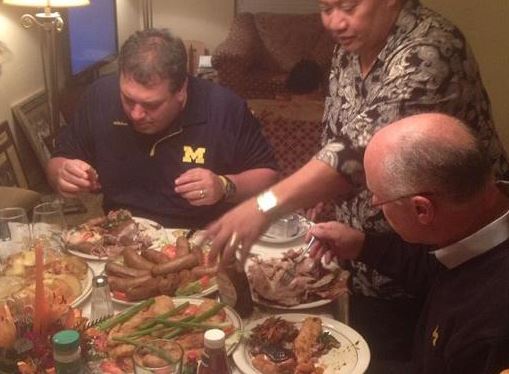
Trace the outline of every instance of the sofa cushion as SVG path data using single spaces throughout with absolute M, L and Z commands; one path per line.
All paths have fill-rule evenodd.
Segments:
M 328 71 L 330 66 L 335 43 L 334 41 L 328 32 L 325 32 L 321 34 L 313 48 L 309 49 L 306 58 L 313 60 L 319 64 L 322 68 Z
M 245 70 L 258 61 L 262 53 L 262 44 L 257 30 L 255 25 L 253 13 L 240 13 L 235 18 L 233 22 L 227 39 L 218 46 L 214 54 L 213 63 L 218 61 L 218 55 L 222 55 L 224 53 L 235 56 L 237 63 L 238 64 L 246 65 L 241 67 L 237 66 L 238 70 Z
M 255 16 L 255 24 L 260 38 L 265 48 L 263 52 L 263 64 L 266 69 L 274 70 L 284 72 L 289 72 L 298 61 L 305 57 L 308 50 L 312 49 L 321 36 L 324 32 L 320 17 L 318 13 L 308 14 L 287 14 L 265 13 L 257 13 Z
M 0 186 L 0 196 L 2 197 L 0 200 L 0 208 L 15 207 L 21 207 L 28 211 L 32 209 L 36 205 L 40 203 L 41 197 L 39 193 L 32 190 L 16 187 L 12 187 Z

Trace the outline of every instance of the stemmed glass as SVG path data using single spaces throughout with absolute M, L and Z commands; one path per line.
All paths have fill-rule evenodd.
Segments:
M 62 235 L 66 227 L 61 202 L 54 202 L 46 202 L 38 205 L 33 209 L 32 230 L 33 239 L 37 241 L 41 241 L 59 253 L 63 246 L 62 239 Z
M 0 208 L 0 260 L 4 259 L 10 255 L 30 248 L 31 236 L 29 223 L 25 209 L 18 207 Z

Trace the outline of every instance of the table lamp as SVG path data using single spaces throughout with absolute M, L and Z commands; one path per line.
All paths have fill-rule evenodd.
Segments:
M 88 5 L 90 0 L 3 0 L 3 4 L 31 7 L 40 7 L 44 8 L 44 12 L 35 14 L 25 14 L 21 16 L 21 23 L 24 28 L 30 28 L 35 24 L 39 26 L 43 32 L 41 39 L 41 49 L 43 64 L 43 70 L 49 110 L 49 131 L 51 140 L 50 149 L 52 145 L 52 140 L 56 134 L 60 126 L 59 106 L 58 97 L 57 56 L 56 39 L 56 32 L 60 32 L 63 28 L 64 22 L 59 12 L 52 11 L 51 7 L 71 7 Z M 47 59 L 44 57 L 46 53 Z

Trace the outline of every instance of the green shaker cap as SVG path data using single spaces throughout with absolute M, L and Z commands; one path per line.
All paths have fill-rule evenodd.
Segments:
M 55 350 L 60 351 L 70 351 L 74 350 L 78 348 L 80 344 L 80 337 L 79 333 L 75 330 L 63 330 L 53 335 L 52 340 L 53 346 Z

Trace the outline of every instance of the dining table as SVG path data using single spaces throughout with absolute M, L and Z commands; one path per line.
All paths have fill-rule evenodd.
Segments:
M 310 304 L 310 308 L 304 308 L 300 306 L 292 308 L 286 308 L 275 306 L 260 305 L 255 303 L 254 310 L 251 316 L 243 319 L 243 327 L 252 322 L 268 317 L 276 315 L 295 314 L 316 316 L 340 322 L 347 326 L 349 322 L 349 296 L 347 292 L 335 299 Z M 258 256 L 264 259 L 281 256 L 285 252 L 291 249 L 300 249 L 306 246 L 303 233 L 298 233 L 295 237 L 275 242 L 260 239 L 251 247 L 250 256 Z M 105 260 L 97 260 L 87 259 L 86 261 L 94 275 L 104 274 Z M 79 307 L 85 317 L 89 317 L 91 310 L 90 295 L 80 303 Z M 231 355 L 230 357 L 232 370 L 233 373 L 255 374 L 255 371 L 241 370 L 238 369 Z M 114 313 L 124 310 L 128 307 L 124 304 L 113 301 Z M 176 231 L 173 229 L 164 229 L 168 238 Z M 217 291 L 207 296 L 208 297 L 220 300 Z

